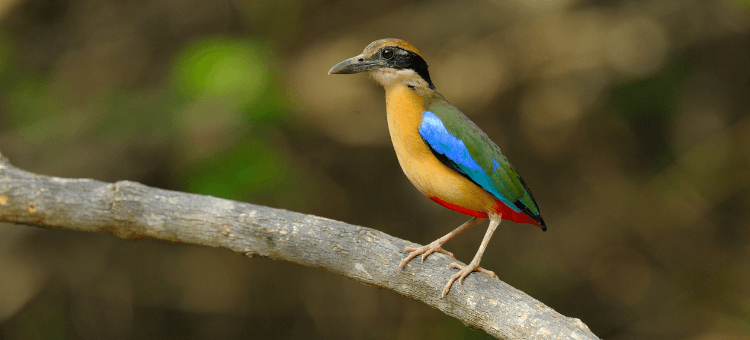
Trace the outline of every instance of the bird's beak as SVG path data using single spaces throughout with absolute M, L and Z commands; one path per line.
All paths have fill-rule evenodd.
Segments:
M 383 67 L 382 62 L 375 60 L 370 60 L 366 59 L 361 55 L 359 55 L 354 57 L 347 59 L 335 65 L 329 70 L 328 74 L 351 74 L 374 70 Z

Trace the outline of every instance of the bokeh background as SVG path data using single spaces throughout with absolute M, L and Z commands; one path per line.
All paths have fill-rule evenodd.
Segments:
M 467 217 L 438 206 L 418 193 L 401 172 L 387 134 L 383 90 L 364 76 L 326 76 L 334 63 L 359 53 L 370 41 L 393 36 L 412 42 L 426 56 L 435 85 L 498 143 L 532 188 L 550 231 L 508 222 L 501 224 L 484 256 L 482 266 L 565 315 L 582 319 L 598 336 L 610 339 L 750 339 L 750 4 L 743 0 L 667 0 L 645 1 L 569 0 L 424 1 L 224 0 L 7 0 L 0 2 L 0 150 L 15 166 L 40 174 L 107 181 L 134 180 L 155 187 L 206 194 L 323 216 L 380 230 L 424 245 L 460 225 Z M 107 234 L 91 234 L 0 224 L 0 339 L 478 339 L 488 337 L 418 302 L 319 270 L 283 262 L 240 256 L 225 250 L 152 241 L 126 241 Z M 460 260 L 471 260 L 487 224 L 470 229 L 446 245 Z

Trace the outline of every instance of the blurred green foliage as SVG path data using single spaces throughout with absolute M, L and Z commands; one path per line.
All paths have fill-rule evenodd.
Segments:
M 227 100 L 240 101 L 242 106 L 249 106 L 254 104 L 271 82 L 268 62 L 263 60 L 261 48 L 255 42 L 226 38 L 211 38 L 194 42 L 182 50 L 178 55 L 175 64 L 175 87 L 183 95 L 190 98 L 208 96 Z
M 686 79 L 692 73 L 688 58 L 684 57 L 674 57 L 660 72 L 649 77 L 626 82 L 612 89 L 611 102 L 614 112 L 622 117 L 629 123 L 631 128 L 639 137 L 641 152 L 651 158 L 653 171 L 658 172 L 673 161 L 675 156 L 667 144 L 668 134 L 667 124 L 675 113 L 675 106 Z
M 53 149 L 85 139 L 114 148 L 138 145 L 145 147 L 181 149 L 181 157 L 169 160 L 179 181 L 180 190 L 239 200 L 253 200 L 259 203 L 277 204 L 289 197 L 298 197 L 315 188 L 307 172 L 299 163 L 295 162 L 278 127 L 288 119 L 292 107 L 282 78 L 283 73 L 270 48 L 257 40 L 222 37 L 209 37 L 190 42 L 175 55 L 168 87 L 134 92 L 109 91 L 84 107 L 78 106 L 52 88 L 53 84 L 45 76 L 24 70 L 16 63 L 14 50 L 7 39 L 0 39 L 0 85 L 7 90 L 1 119 L 6 129 L 15 131 L 25 142 Z M 298 200 L 297 208 L 308 205 Z
M 172 73 L 172 85 L 178 95 L 172 114 L 176 129 L 182 132 L 180 141 L 188 157 L 177 162 L 183 190 L 231 199 L 252 200 L 257 202 L 278 203 L 298 191 L 312 188 L 304 178 L 308 176 L 284 146 L 285 142 L 278 132 L 277 124 L 282 124 L 289 115 L 291 107 L 282 80 L 281 68 L 274 60 L 268 47 L 256 41 L 221 37 L 202 39 L 190 44 L 177 54 Z
M 45 302 L 37 303 L 31 305 L 21 313 L 15 321 L 17 324 L 17 334 L 13 334 L 19 339 L 30 340 L 59 340 L 72 339 L 71 328 L 66 312 L 62 306 Z
M 247 197 L 248 193 L 259 192 L 273 192 L 287 181 L 287 171 L 290 165 L 290 161 L 281 155 L 279 151 L 263 139 L 257 140 L 249 139 L 233 146 L 228 150 L 212 157 L 201 164 L 196 164 L 189 172 L 185 181 L 186 190 L 190 192 L 201 193 L 221 197 L 238 199 Z

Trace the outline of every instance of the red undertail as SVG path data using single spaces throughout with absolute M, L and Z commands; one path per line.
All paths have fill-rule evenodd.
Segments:
M 503 220 L 509 220 L 518 223 L 522 223 L 531 224 L 541 228 L 541 225 L 523 212 L 517 212 L 508 207 L 500 201 L 496 199 L 495 213 L 501 214 Z M 482 218 L 488 218 L 488 214 L 484 212 L 468 209 L 442 200 L 436 197 L 430 197 L 430 199 L 447 208 L 466 215 Z

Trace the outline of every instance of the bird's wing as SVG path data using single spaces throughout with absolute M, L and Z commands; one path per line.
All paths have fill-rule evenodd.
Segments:
M 502 153 L 499 147 L 478 127 L 454 106 L 443 100 L 431 103 L 423 113 L 422 121 L 419 127 L 420 134 L 433 153 L 442 163 L 458 172 L 493 195 L 507 206 L 517 212 L 522 212 L 536 220 L 541 221 L 538 207 L 524 181 Z

